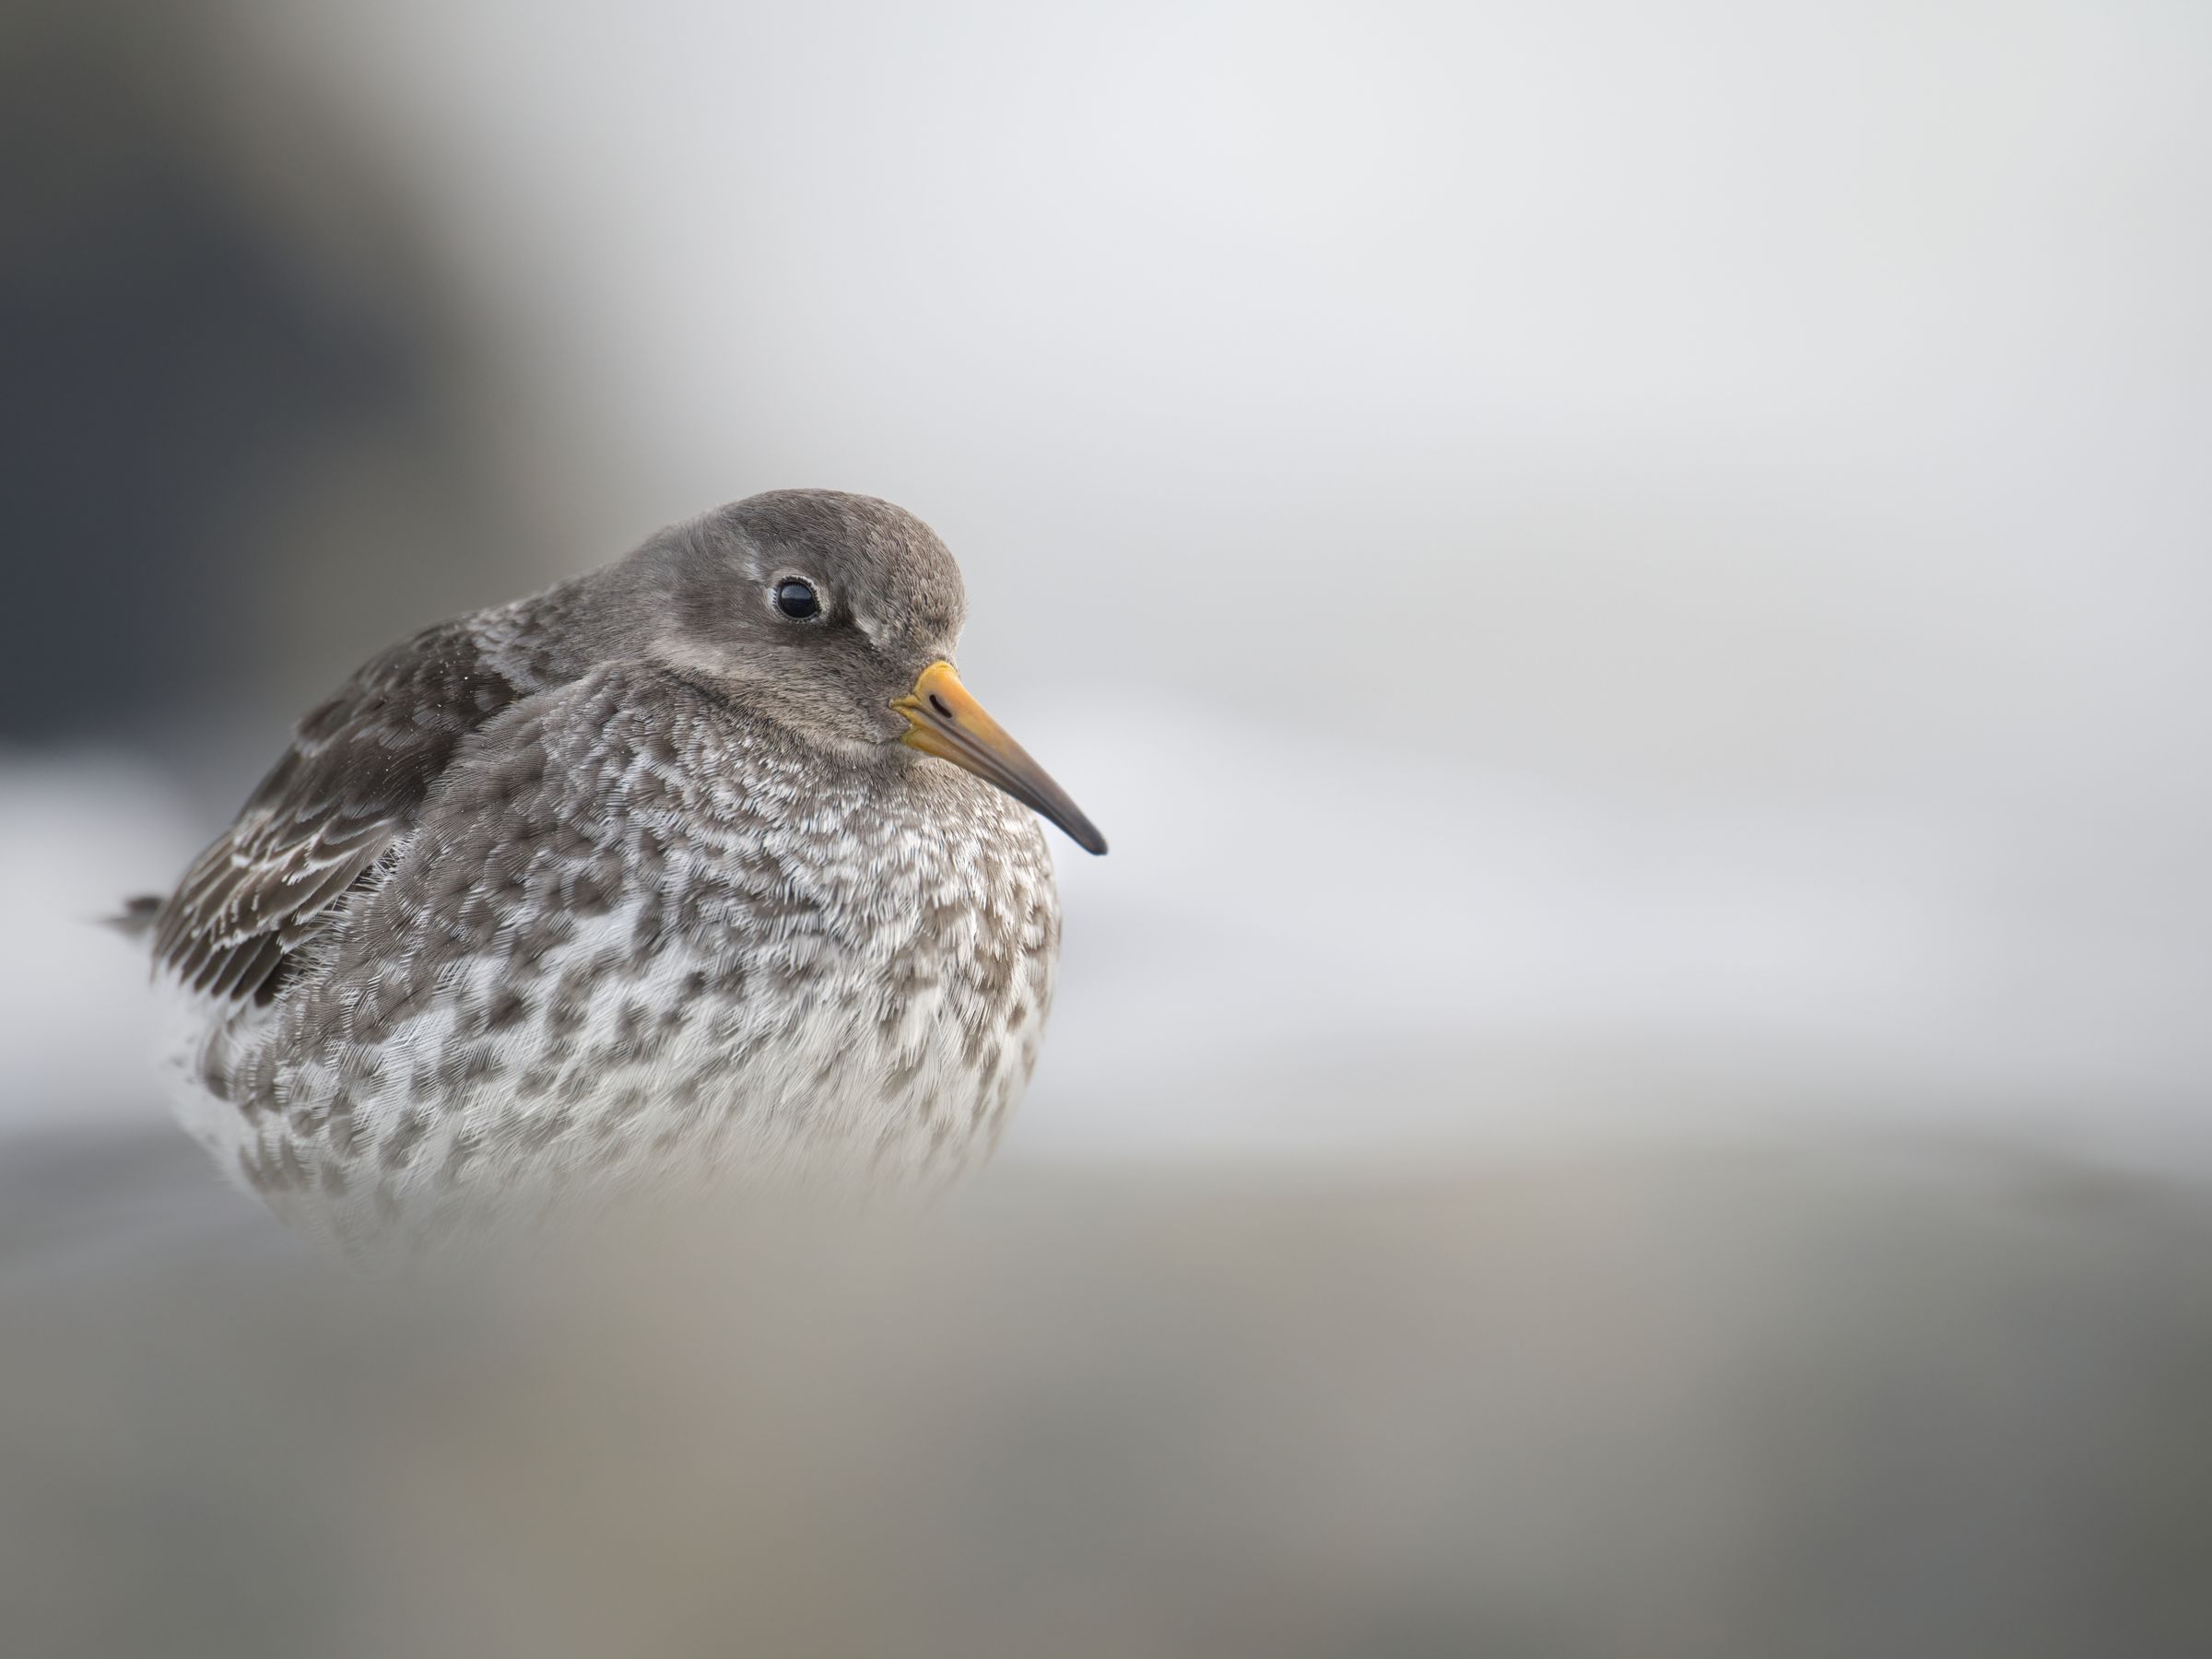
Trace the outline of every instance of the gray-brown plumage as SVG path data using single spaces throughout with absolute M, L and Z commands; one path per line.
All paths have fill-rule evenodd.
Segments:
M 906 1179 L 948 1174 L 987 1152 L 1028 1079 L 1048 1006 L 1060 925 L 1049 857 L 1028 803 L 1096 853 L 1104 843 L 1073 804 L 965 693 L 948 664 L 966 608 L 958 569 L 934 533 L 889 503 L 835 492 L 787 491 L 752 498 L 659 534 L 624 559 L 531 598 L 437 625 L 379 655 L 300 724 L 293 744 L 242 811 L 150 916 L 158 976 L 177 998 L 175 1064 L 184 1120 L 229 1168 L 288 1218 L 352 1240 L 399 1223 L 539 1203 L 567 1189 L 653 1180 L 865 1172 Z

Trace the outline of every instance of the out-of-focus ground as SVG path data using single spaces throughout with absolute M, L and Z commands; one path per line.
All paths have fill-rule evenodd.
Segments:
M 758 1652 L 1558 1653 L 2205 1652 L 2212 945 L 2211 604 L 2212 11 L 2137 0 L 1785 12 L 1724 0 L 1656 7 L 811 6 L 19 2 L 0 23 L 0 512 L 11 591 L 0 613 L 0 1570 L 6 1652 L 428 1653 L 473 1618 L 485 1652 Z M 426 620 L 555 581 L 715 501 L 792 483 L 879 492 L 935 523 L 969 574 L 965 677 L 1107 830 L 1110 858 L 1062 857 L 1067 944 L 1052 1041 L 1000 1161 L 891 1297 L 730 1243 L 731 1272 L 621 1312 L 583 1298 L 517 1348 L 337 1294 L 170 1128 L 151 1080 L 143 967 L 91 918 L 171 881 L 269 764 L 291 719 L 372 651 Z
M 1168 1178 L 1073 1181 L 1017 1172 L 908 1232 L 738 1225 L 480 1285 L 446 1277 L 398 1298 L 218 1230 L 0 1286 L 0 1590 L 14 1653 L 110 1655 L 887 1653 L 963 1655 L 2191 1655 L 2211 1643 L 2212 1219 L 2199 1191 L 1975 1150 L 1766 1147 L 1334 1188 Z

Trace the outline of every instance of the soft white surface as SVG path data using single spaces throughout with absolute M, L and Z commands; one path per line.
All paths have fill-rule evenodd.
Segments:
M 2045 847 L 2001 821 L 1625 801 L 1546 788 L 1519 776 L 1445 769 L 1418 756 L 1330 747 L 1261 724 L 1209 723 L 1142 706 L 1107 718 L 1076 710 L 1043 715 L 1060 766 L 1115 839 L 1105 861 L 1058 845 L 1068 939 L 1052 1042 L 1009 1153 L 1367 1151 L 1388 1155 L 1743 1130 L 1919 1128 L 1975 1134 L 2017 1132 L 2124 1162 L 2212 1161 L 2203 1090 L 2208 1039 L 2191 1005 L 2212 976 L 2212 947 L 2180 905 L 2160 919 L 2053 902 Z M 2124 890 L 2130 872 L 2080 871 Z
M 48 760 L 0 756 L 0 912 L 7 917 L 6 948 L 0 950 L 0 1003 L 5 1005 L 6 1041 L 0 1042 L 0 1136 L 32 1129 L 107 1129 L 159 1121 L 166 1114 L 153 1072 L 157 1017 L 144 957 L 135 945 L 98 924 L 135 893 L 167 890 L 194 850 L 194 830 L 180 803 L 142 769 L 117 758 L 86 755 Z

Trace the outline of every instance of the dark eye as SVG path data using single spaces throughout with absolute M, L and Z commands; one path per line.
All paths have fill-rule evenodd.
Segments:
M 775 603 L 784 616 L 794 620 L 809 619 L 820 614 L 821 606 L 815 589 L 808 582 L 794 578 L 783 581 L 775 590 Z

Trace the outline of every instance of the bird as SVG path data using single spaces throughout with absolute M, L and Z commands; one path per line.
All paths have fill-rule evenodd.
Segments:
M 234 1181 L 298 1229 L 345 1246 L 679 1182 L 764 1184 L 818 1178 L 934 1188 L 987 1159 L 1031 1077 L 1052 1000 L 1062 917 L 1042 818 L 1095 855 L 1107 842 L 1070 797 L 966 690 L 953 664 L 967 609 L 959 567 L 935 531 L 888 500 L 839 491 L 793 488 L 752 496 L 660 531 L 615 561 L 523 599 L 438 623 L 377 654 L 302 719 L 267 777 L 169 894 L 128 906 L 169 1011 L 163 1053 L 182 1122 Z

